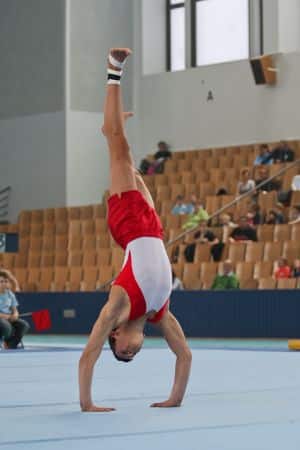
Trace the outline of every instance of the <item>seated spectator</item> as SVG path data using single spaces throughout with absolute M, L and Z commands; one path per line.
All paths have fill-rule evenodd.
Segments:
M 255 158 L 254 163 L 255 167 L 257 165 L 269 165 L 273 164 L 272 154 L 271 153 L 267 144 L 262 144 L 259 149 L 259 153 L 257 157 Z
M 265 223 L 271 225 L 282 224 L 284 223 L 284 219 L 282 215 L 283 214 L 278 213 L 275 209 L 270 209 L 272 210 L 269 210 L 266 216 L 266 218 Z
M 290 221 L 288 223 L 292 225 L 300 222 L 300 206 L 294 206 L 290 214 Z
M 262 167 L 261 169 L 260 167 L 258 174 L 258 178 L 255 183 L 256 183 L 256 186 L 260 185 L 262 182 L 266 181 L 266 182 L 263 186 L 259 187 L 256 191 L 257 193 L 262 192 L 270 192 L 275 190 L 276 191 L 280 189 L 281 184 L 279 181 L 273 180 L 267 181 L 269 177 L 267 169 Z
M 211 253 L 213 257 L 214 261 L 218 261 L 221 259 L 221 255 L 224 244 L 220 243 L 218 238 L 208 228 L 207 221 L 202 220 L 199 225 L 199 229 L 194 235 L 194 242 L 190 243 L 188 242 L 184 252 L 185 258 L 187 262 L 193 262 L 194 260 L 195 249 L 197 244 L 204 244 L 208 243 L 211 247 Z
M 254 180 L 250 179 L 250 173 L 248 169 L 243 169 L 241 172 L 241 178 L 237 185 L 237 195 L 241 195 L 246 193 L 254 189 L 255 188 L 255 184 Z
M 248 214 L 247 212 L 248 223 L 253 226 L 260 225 L 264 223 L 264 217 L 262 213 L 261 214 L 261 209 L 259 205 L 257 204 L 252 204 L 250 208 Z
M 27 331 L 29 330 L 29 326 L 26 321 L 19 319 L 19 314 L 17 309 L 18 303 L 14 294 L 11 289 L 14 283 L 13 278 L 9 278 L 9 272 L 0 269 L 0 339 L 4 341 L 3 346 L 7 349 L 16 349 Z
M 172 290 L 183 290 L 184 288 L 182 281 L 177 277 L 173 269 L 172 270 Z
M 172 154 L 167 143 L 163 141 L 159 141 L 161 142 L 158 142 L 158 149 L 156 153 L 154 154 L 154 158 L 155 160 L 159 160 L 163 159 L 164 160 L 168 159 L 172 157 Z
M 228 237 L 231 233 L 233 228 L 234 228 L 237 226 L 232 220 L 232 216 L 229 214 L 223 214 L 219 217 L 219 221 L 218 225 L 223 227 L 223 242 L 227 242 L 228 238 Z
M 277 263 L 277 268 L 274 272 L 274 276 L 276 280 L 277 279 L 290 278 L 292 274 L 291 268 L 289 266 L 286 258 L 280 257 Z
M 212 284 L 211 289 L 214 290 L 220 290 L 239 289 L 239 281 L 236 275 L 233 270 L 233 266 L 231 261 L 230 260 L 226 260 L 223 264 L 223 273 L 221 274 L 217 274 Z
M 185 203 L 182 195 L 178 195 L 176 199 L 176 202 L 172 209 L 171 213 L 174 215 L 183 215 L 188 214 L 188 209 L 189 211 L 188 205 Z
M 200 201 L 197 206 L 196 208 L 196 212 L 190 217 L 188 219 L 182 226 L 183 231 L 184 230 L 188 230 L 195 227 L 202 221 L 208 221 L 209 217 L 209 215 L 205 208 L 204 204 Z
M 193 194 L 190 196 L 190 201 L 188 202 L 186 206 L 187 206 L 187 214 L 191 215 L 192 214 L 196 211 L 198 203 L 197 195 Z
M 243 216 L 239 219 L 239 223 L 237 227 L 233 230 L 229 238 L 229 243 L 241 242 L 245 243 L 253 241 L 257 241 L 257 237 L 256 230 L 252 227 L 249 225 L 247 217 Z
M 292 180 L 291 186 L 291 190 L 294 191 L 299 191 L 300 189 L 300 175 L 295 175 Z
M 158 145 L 158 149 L 154 155 L 154 160 L 152 161 L 145 159 L 142 160 L 139 169 L 142 174 L 148 174 L 150 175 L 156 173 L 163 173 L 164 161 L 172 157 L 172 154 L 166 142 L 162 141 L 161 141 L 156 145 Z
M 273 159 L 274 163 L 278 163 L 293 162 L 295 157 L 294 151 L 289 147 L 287 142 L 285 141 L 281 141 L 279 146 L 273 149 L 271 153 L 271 158 Z
M 278 202 L 273 209 L 276 214 L 276 219 L 278 224 L 282 224 L 286 223 L 285 214 L 284 216 L 285 209 L 284 205 L 282 203 Z
M 299 278 L 300 276 L 300 259 L 295 259 L 293 264 L 292 273 L 292 277 L 297 278 Z
M 217 225 L 224 227 L 229 227 L 233 228 L 237 226 L 233 221 L 232 219 L 232 215 L 228 213 L 223 213 L 225 214 L 221 214 L 219 218 L 219 224 Z

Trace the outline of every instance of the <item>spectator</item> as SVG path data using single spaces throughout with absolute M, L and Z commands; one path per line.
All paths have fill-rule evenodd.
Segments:
M 277 263 L 277 268 L 274 273 L 275 278 L 277 279 L 290 278 L 292 274 L 291 268 L 289 266 L 286 258 L 280 257 Z
M 270 209 L 267 214 L 265 223 L 268 224 L 276 225 L 277 224 L 282 224 L 284 223 L 284 219 L 281 213 L 279 213 L 274 209 Z
M 248 223 L 253 226 L 260 225 L 264 223 L 264 217 L 262 213 L 261 214 L 261 209 L 259 205 L 257 204 L 252 204 L 250 208 L 248 214 L 247 212 Z
M 259 149 L 259 153 L 255 160 L 254 161 L 254 165 L 270 165 L 273 163 L 273 159 L 271 157 L 271 153 L 267 144 L 262 144 Z
M 287 142 L 282 140 L 281 142 L 280 140 L 280 144 L 278 147 L 274 148 L 270 155 L 271 158 L 273 159 L 274 163 L 278 163 L 293 162 L 295 157 L 294 151 L 289 147 Z
M 194 242 L 190 243 L 188 242 L 184 252 L 185 258 L 187 262 L 193 262 L 194 260 L 195 249 L 197 244 L 209 244 L 211 248 L 211 253 L 213 257 L 214 261 L 218 261 L 221 259 L 221 255 L 223 247 L 223 244 L 219 242 L 219 240 L 214 234 L 214 233 L 209 230 L 207 225 L 207 221 L 202 220 L 199 225 L 199 229 L 194 235 Z
M 237 195 L 241 195 L 246 193 L 254 189 L 255 188 L 255 184 L 254 180 L 250 179 L 250 173 L 248 169 L 243 169 L 241 172 L 241 178 L 237 185 Z
M 276 215 L 276 220 L 278 224 L 282 224 L 286 223 L 286 221 L 284 213 L 285 209 L 283 204 L 279 202 L 278 202 L 273 209 Z
M 217 274 L 212 284 L 211 289 L 216 290 L 220 290 L 239 289 L 239 281 L 236 275 L 233 270 L 233 266 L 231 261 L 230 260 L 226 260 L 223 264 L 223 274 Z
M 228 238 L 228 237 L 231 233 L 233 228 L 234 228 L 237 226 L 232 220 L 232 218 L 230 214 L 223 214 L 219 216 L 219 221 L 218 225 L 222 227 L 223 227 L 223 242 L 227 242 Z
M 199 202 L 197 206 L 197 211 L 183 224 L 182 228 L 183 230 L 187 230 L 195 227 L 202 221 L 208 221 L 209 217 L 208 213 L 205 209 L 203 202 Z
M 295 278 L 299 278 L 300 276 L 300 259 L 295 259 L 293 266 L 292 272 L 292 276 Z
M 252 227 L 249 225 L 247 217 L 244 216 L 240 217 L 240 218 L 238 226 L 233 230 L 229 238 L 229 242 L 233 243 L 236 242 L 244 242 L 257 241 L 257 237 L 256 230 Z
M 264 185 L 257 189 L 256 193 L 263 192 L 270 192 L 275 190 L 275 191 L 279 190 L 281 184 L 280 182 L 275 180 L 270 180 L 272 181 L 267 181 Z M 262 167 L 261 169 L 260 167 L 258 174 L 258 178 L 256 181 L 256 186 L 269 179 L 267 178 L 269 178 L 267 169 Z
M 229 227 L 233 228 L 237 226 L 233 221 L 232 218 L 231 214 L 227 213 L 229 214 L 223 213 L 225 214 L 221 214 L 219 218 L 219 226 L 226 227 L 226 226 Z
M 10 278 L 7 271 L 1 269 L 0 274 L 0 339 L 4 339 L 4 348 L 9 349 L 16 349 L 25 334 L 29 330 L 29 326 L 26 321 L 19 319 L 19 314 L 17 309 L 18 303 L 14 294 L 11 290 L 13 283 L 13 278 Z
M 9 270 L 1 269 L 0 270 L 6 273 L 8 278 L 8 289 L 14 292 L 18 292 L 20 291 L 20 287 L 18 282 L 16 278 L 14 276 Z
M 198 202 L 197 198 L 195 194 L 193 194 L 190 196 L 190 200 L 188 204 L 187 202 L 187 214 L 191 215 L 192 214 L 196 211 Z
M 291 186 L 291 190 L 294 191 L 300 191 L 300 175 L 295 175 L 292 180 Z
M 177 277 L 173 269 L 172 270 L 172 290 L 183 290 L 184 288 L 182 281 Z
M 289 224 L 295 224 L 300 222 L 300 206 L 294 206 L 290 214 L 290 219 Z
M 269 210 L 267 213 L 265 221 L 265 224 L 270 225 L 275 225 L 276 223 L 276 215 L 274 211 L 275 210 Z
M 154 160 L 152 161 L 147 160 L 149 159 L 144 159 L 141 161 L 139 169 L 142 174 L 146 174 L 163 173 L 164 161 L 172 157 L 172 153 L 169 148 L 166 142 L 162 141 L 161 141 L 156 145 L 158 145 L 158 149 L 154 155 Z
M 158 149 L 156 153 L 154 155 L 154 159 L 157 161 L 162 159 L 164 160 L 168 159 L 172 157 L 172 154 L 167 143 L 163 141 L 159 141 L 157 145 L 158 145 Z
M 172 209 L 171 213 L 174 215 L 183 215 L 188 214 L 188 209 L 189 211 L 188 205 L 184 203 L 183 197 L 182 195 L 178 195 L 176 199 L 176 202 Z

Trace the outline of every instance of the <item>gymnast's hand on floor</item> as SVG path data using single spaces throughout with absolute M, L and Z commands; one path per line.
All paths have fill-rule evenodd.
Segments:
M 98 407 L 92 404 L 92 405 L 84 407 L 81 408 L 82 412 L 108 412 L 115 411 L 115 408 L 103 407 Z
M 152 404 L 151 407 L 168 408 L 175 407 L 179 407 L 181 406 L 181 402 L 172 400 L 173 399 L 170 399 L 163 402 L 155 403 Z

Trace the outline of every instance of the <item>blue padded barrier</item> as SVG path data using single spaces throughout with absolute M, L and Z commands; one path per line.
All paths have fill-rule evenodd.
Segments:
M 254 291 L 177 291 L 172 294 L 171 305 L 171 310 L 179 320 L 187 336 L 192 337 L 281 338 L 300 338 L 300 292 L 296 290 L 259 290 Z M 18 293 L 19 307 L 20 312 L 34 311 L 46 308 L 50 310 L 53 324 L 52 328 L 49 332 L 53 334 L 84 334 L 89 333 L 97 317 L 107 298 L 107 293 L 97 292 L 89 293 L 78 292 L 74 293 Z M 159 335 L 155 327 L 148 325 L 146 331 L 147 336 L 154 336 Z

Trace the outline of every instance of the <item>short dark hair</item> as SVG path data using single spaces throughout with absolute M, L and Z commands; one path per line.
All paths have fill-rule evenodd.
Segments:
M 115 337 L 114 337 L 110 335 L 108 338 L 109 345 L 112 351 L 112 352 L 117 360 L 120 361 L 125 362 L 129 362 L 133 360 L 128 358 L 118 356 L 116 353 L 115 347 L 116 341 Z
M 9 275 L 8 275 L 7 271 L 6 271 L 2 269 L 0 271 L 0 277 L 1 277 L 9 281 L 10 281 Z

